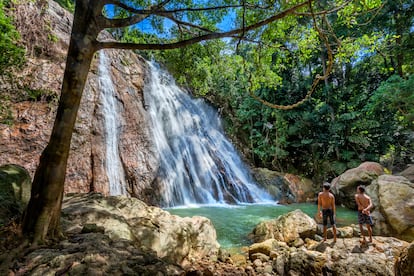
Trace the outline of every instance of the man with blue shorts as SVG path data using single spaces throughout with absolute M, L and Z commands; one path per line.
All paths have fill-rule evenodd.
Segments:
M 369 237 L 369 242 L 372 242 L 372 224 L 373 226 L 372 218 L 370 214 L 370 209 L 373 207 L 371 199 L 368 195 L 365 194 L 365 187 L 361 185 L 357 187 L 357 194 L 355 194 L 355 200 L 358 206 L 358 221 L 361 234 L 361 243 L 366 243 L 366 241 L 363 229 L 363 224 L 365 224 L 367 228 L 367 230 Z

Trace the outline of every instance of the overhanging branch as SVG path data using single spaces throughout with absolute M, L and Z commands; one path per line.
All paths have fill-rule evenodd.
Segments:
M 102 19 L 104 23 L 101 26 L 101 30 L 108 28 L 119 28 L 133 25 L 142 21 L 148 17 L 149 17 L 149 15 L 143 14 L 137 14 L 135 15 L 127 18 L 119 19 L 110 19 L 106 18 Z
M 166 50 L 173 49 L 186 46 L 200 42 L 205 40 L 209 40 L 222 38 L 229 37 L 233 37 L 238 34 L 247 32 L 261 27 L 294 13 L 298 9 L 303 7 L 307 5 L 309 1 L 305 1 L 296 5 L 277 14 L 266 19 L 242 28 L 235 29 L 230 31 L 221 33 L 215 32 L 210 33 L 184 40 L 170 43 L 160 44 L 138 44 L 132 43 L 110 42 L 98 42 L 96 50 L 113 48 L 114 49 L 124 49 L 147 50 Z

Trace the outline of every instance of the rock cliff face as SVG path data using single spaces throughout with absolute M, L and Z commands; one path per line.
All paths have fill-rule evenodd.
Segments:
M 53 123 L 62 81 L 72 19 L 72 15 L 64 10 L 55 1 L 49 1 L 43 9 L 43 17 L 39 18 L 39 7 L 32 3 L 19 4 L 18 11 L 25 11 L 26 18 L 46 21 L 51 27 L 50 34 L 57 42 L 50 41 L 53 55 L 31 55 L 26 65 L 21 71 L 16 73 L 15 86 L 5 82 L 0 82 L 0 90 L 11 90 L 12 95 L 14 87 L 18 87 L 33 91 L 46 91 L 50 97 L 47 101 L 43 100 L 14 102 L 11 107 L 14 119 L 11 125 L 0 124 L 0 165 L 10 163 L 17 164 L 27 169 L 33 177 L 41 153 L 47 144 Z M 128 193 L 148 202 L 155 203 L 151 184 L 154 178 L 158 164 L 157 158 L 152 148 L 151 137 L 147 123 L 148 122 L 142 94 L 145 77 L 145 61 L 131 51 L 104 50 L 110 61 L 109 71 L 112 81 L 115 85 L 117 116 L 119 131 L 119 144 L 120 160 L 125 175 Z M 83 94 L 82 101 L 73 135 L 70 155 L 68 163 L 65 187 L 65 193 L 94 191 L 109 194 L 108 178 L 105 171 L 106 154 L 102 87 L 99 83 L 99 53 L 97 53 L 91 68 Z M 32 20 L 21 22 L 19 29 L 31 28 Z M 25 41 L 28 51 L 34 47 L 29 41 Z

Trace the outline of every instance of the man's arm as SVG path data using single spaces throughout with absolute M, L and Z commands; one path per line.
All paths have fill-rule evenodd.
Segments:
M 332 193 L 332 207 L 331 205 L 333 212 L 334 216 L 336 216 L 336 208 L 335 201 L 335 197 Z
M 318 195 L 318 213 L 320 217 L 321 215 L 321 207 L 322 203 L 321 194 L 320 192 Z
M 366 211 L 370 211 L 370 209 L 371 209 L 373 205 L 372 204 L 371 198 L 368 196 L 367 197 L 369 205 L 368 203 L 368 206 L 363 210 Z

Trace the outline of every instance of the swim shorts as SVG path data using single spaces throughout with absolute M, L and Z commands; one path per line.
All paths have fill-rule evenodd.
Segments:
M 332 209 L 324 209 L 322 210 L 323 220 L 323 225 L 326 226 L 328 222 L 328 218 L 329 218 L 331 226 L 336 224 L 335 223 L 334 214 Z
M 373 225 L 372 217 L 369 215 L 363 214 L 362 211 L 358 211 L 358 223 L 361 224 L 366 224 Z

